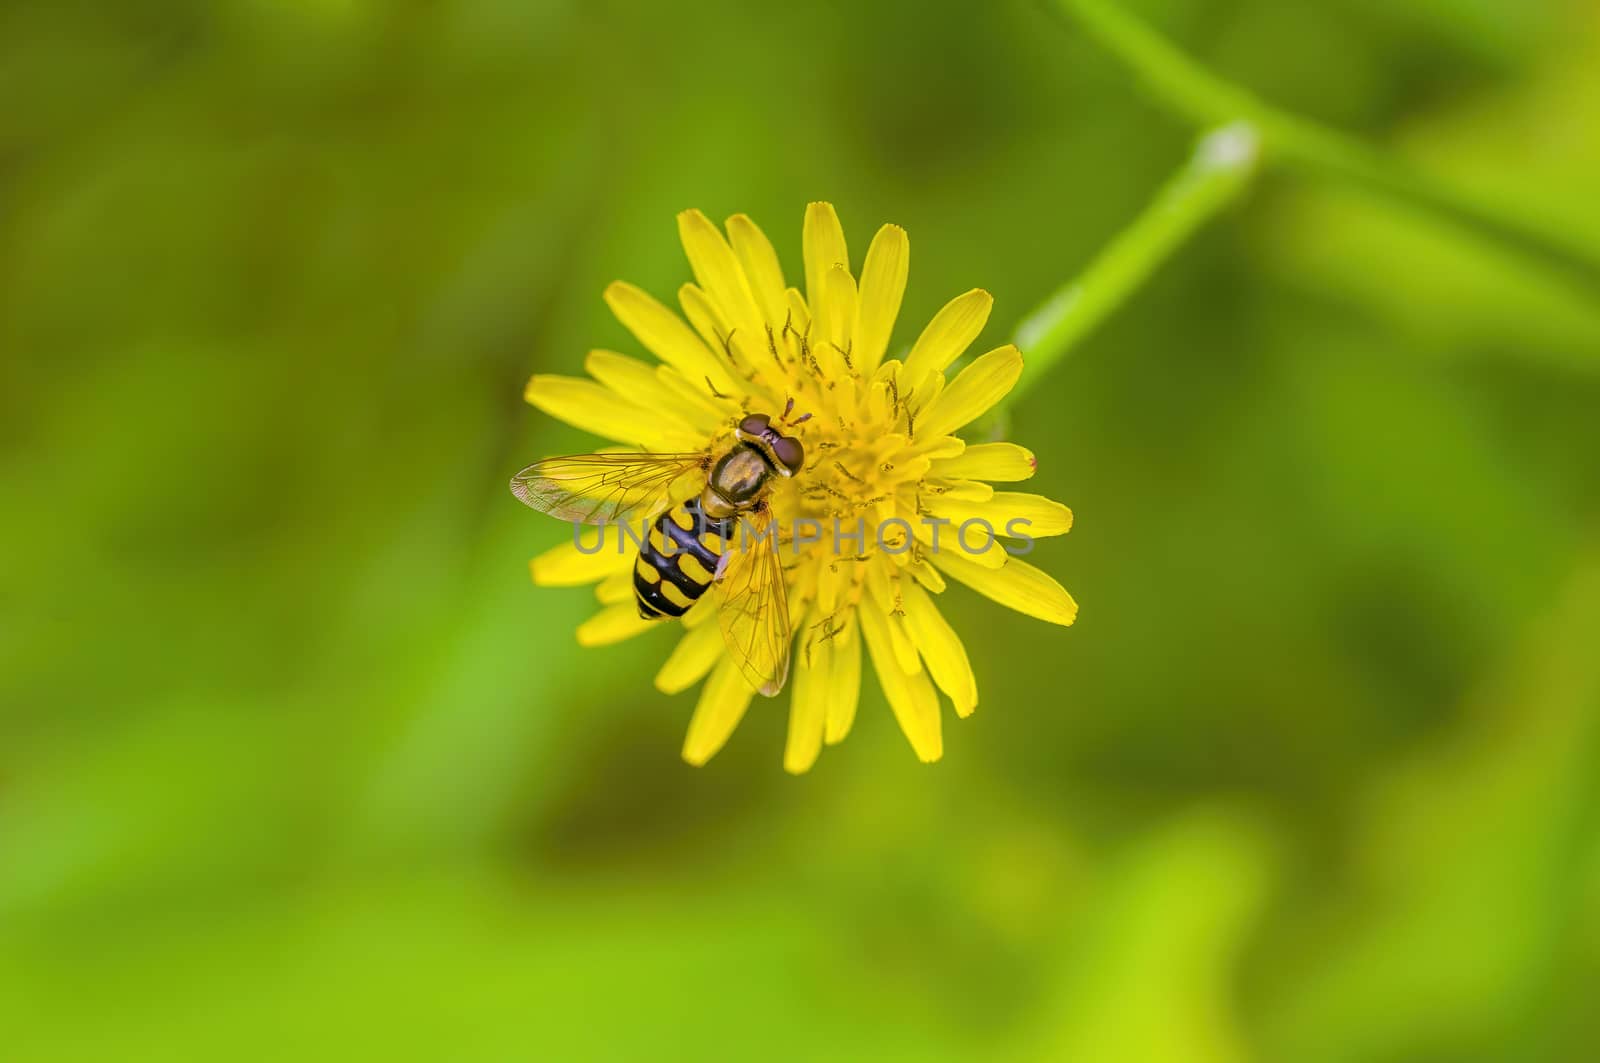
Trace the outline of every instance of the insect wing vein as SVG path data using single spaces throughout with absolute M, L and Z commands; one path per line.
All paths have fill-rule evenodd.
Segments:
M 703 453 L 641 453 L 632 452 L 582 455 L 545 459 L 522 470 L 511 479 L 511 490 L 518 499 L 533 508 L 557 518 L 584 524 L 614 523 L 656 515 L 702 484 L 689 482 L 689 472 L 702 472 L 708 461 Z
M 748 519 L 748 527 L 737 528 L 725 545 L 731 556 L 721 584 L 723 596 L 719 618 L 725 642 L 746 678 L 757 691 L 766 696 L 775 696 L 786 682 L 789 665 L 791 633 L 785 585 L 768 509 Z

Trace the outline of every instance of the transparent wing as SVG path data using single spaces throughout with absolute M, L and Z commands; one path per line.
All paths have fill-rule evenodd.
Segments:
M 744 524 L 726 544 L 728 559 L 719 584 L 723 595 L 718 618 L 726 643 L 750 684 L 764 696 L 775 696 L 785 684 L 789 668 L 791 631 L 783 570 L 780 563 L 770 510 L 765 508 L 744 518 Z
M 616 523 L 652 516 L 704 485 L 704 474 L 711 461 L 706 453 L 663 453 L 617 452 L 550 458 L 519 471 L 511 480 L 511 492 L 526 505 L 557 518 L 585 524 Z M 698 483 L 690 474 L 699 474 Z

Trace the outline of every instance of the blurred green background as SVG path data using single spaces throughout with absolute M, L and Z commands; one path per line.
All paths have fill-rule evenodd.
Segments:
M 669 297 L 687 276 L 672 215 L 687 206 L 756 217 L 796 275 L 804 203 L 834 201 L 857 257 L 884 220 L 910 230 L 913 268 L 898 343 L 952 295 L 978 284 L 996 293 L 989 347 L 1128 222 L 1185 156 L 1192 137 L 1074 28 L 1035 3 L 743 3 L 11 0 L 0 8 L 0 1052 L 7 1060 L 811 1058 L 1394 1061 L 1589 1059 L 1600 1033 L 1600 297 L 1434 221 L 1329 183 L 1270 174 L 1012 410 L 1011 435 L 1040 455 L 1034 487 L 1073 506 L 1078 527 L 1034 553 L 1083 606 L 1070 631 L 1030 622 L 955 586 L 944 600 L 980 678 L 979 713 L 947 724 L 945 761 L 919 766 L 870 680 L 854 735 L 799 780 L 780 771 L 786 702 L 756 705 L 726 751 L 700 771 L 677 759 L 694 695 L 664 698 L 649 685 L 671 635 L 580 653 L 571 630 L 594 606 L 587 590 L 534 590 L 524 563 L 568 533 L 515 504 L 504 483 L 525 462 L 592 442 L 520 403 L 530 372 L 578 370 L 589 347 L 639 350 L 599 300 L 616 277 Z M 1228 78 L 1600 249 L 1600 10 L 1586 0 L 1151 0 L 1128 5 Z

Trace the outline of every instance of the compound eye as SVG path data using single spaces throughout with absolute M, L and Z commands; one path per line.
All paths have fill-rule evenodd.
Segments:
M 738 427 L 739 432 L 751 436 L 759 436 L 769 428 L 770 418 L 767 414 L 756 414 L 745 417 L 740 423 Z
M 802 443 L 797 438 L 780 436 L 772 441 L 772 449 L 775 456 L 791 475 L 799 472 L 804 463 L 804 451 Z

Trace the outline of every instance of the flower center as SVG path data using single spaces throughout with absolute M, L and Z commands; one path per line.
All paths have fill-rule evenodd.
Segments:
M 802 328 L 793 320 L 759 338 L 735 337 L 728 356 L 747 373 L 753 388 L 746 412 L 769 414 L 777 430 L 800 439 L 805 449 L 805 464 L 794 477 L 774 481 L 768 500 L 783 537 L 801 542 L 800 553 L 815 552 L 828 557 L 865 559 L 883 548 L 894 554 L 910 547 L 911 533 L 903 518 L 919 510 L 916 485 L 928 471 L 930 462 L 912 443 L 911 396 L 901 396 L 891 379 L 873 380 L 853 360 L 849 343 L 819 342 L 815 322 Z
M 817 540 L 815 548 L 833 556 L 870 556 L 882 544 L 894 549 L 906 535 L 905 529 L 887 521 L 896 514 L 902 490 L 926 471 L 927 461 L 905 460 L 908 440 L 887 424 L 871 424 L 863 417 L 846 419 L 832 403 L 799 430 L 806 452 L 806 464 L 795 477 L 775 485 L 770 502 L 784 534 L 798 533 Z M 847 377 L 836 391 L 859 386 Z

